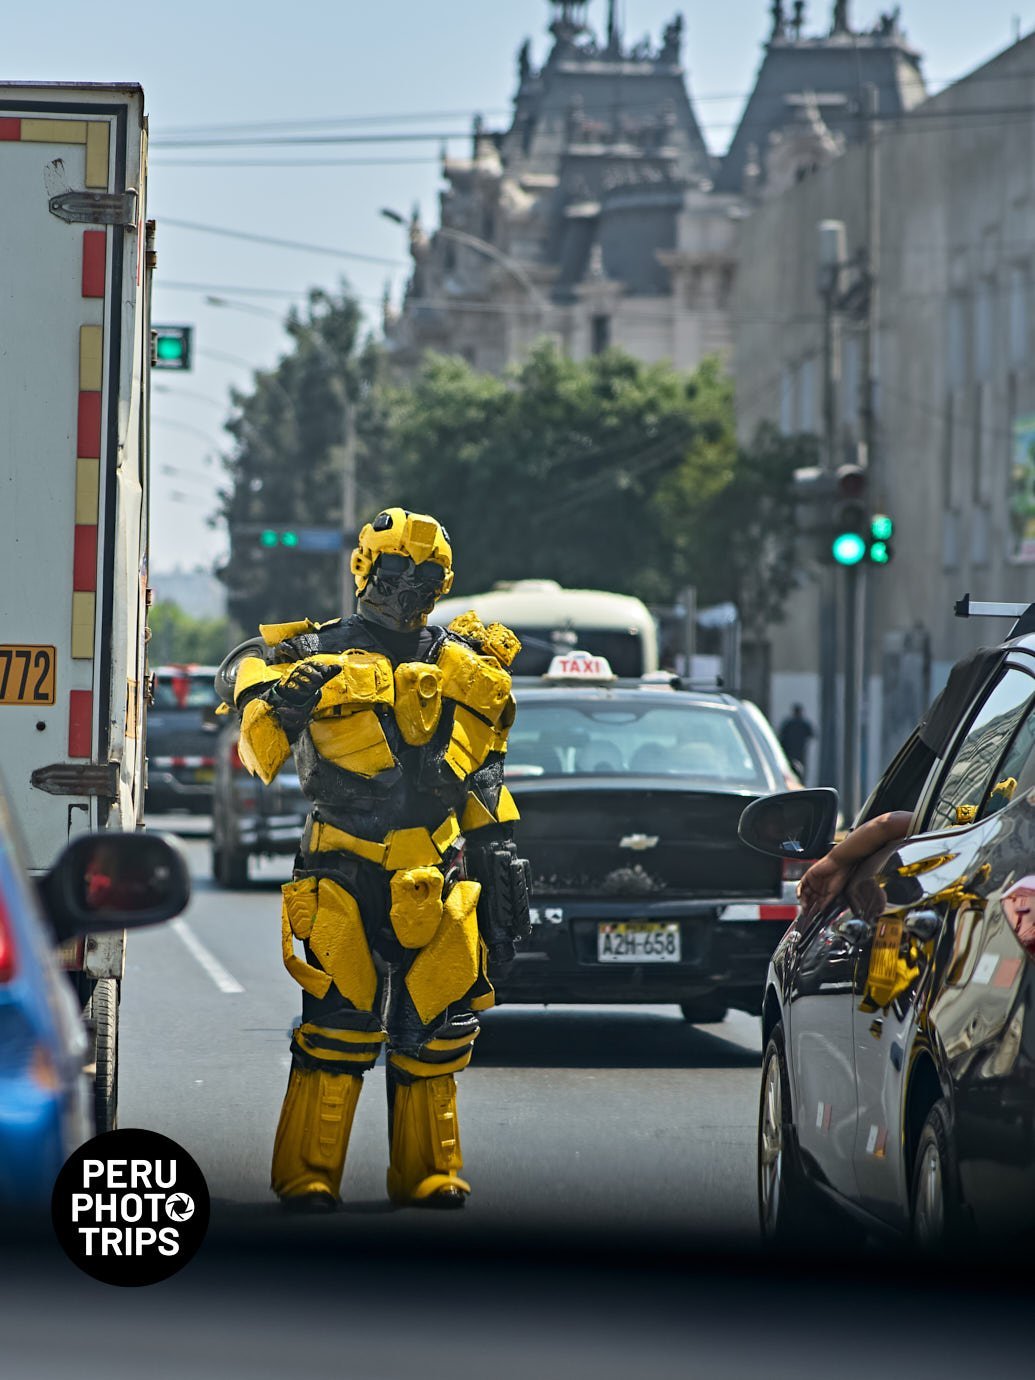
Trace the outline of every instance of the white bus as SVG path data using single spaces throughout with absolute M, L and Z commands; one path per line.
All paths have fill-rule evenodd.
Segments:
M 500 621 L 516 633 L 524 646 L 510 670 L 520 676 L 543 676 L 555 655 L 576 648 L 605 657 L 618 677 L 637 677 L 658 669 L 658 642 L 654 620 L 643 602 L 631 596 L 596 590 L 568 589 L 549 579 L 527 579 L 500 583 L 487 593 L 441 599 L 430 618 L 443 626 L 458 615 L 473 609 L 483 623 Z

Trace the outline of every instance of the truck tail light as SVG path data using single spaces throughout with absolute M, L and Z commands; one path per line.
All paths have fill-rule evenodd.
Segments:
M 231 745 L 230 752 L 230 762 L 231 768 L 234 772 L 245 771 L 246 769 L 240 756 L 239 749 L 236 741 Z
M 0 898 L 0 983 L 10 982 L 16 971 L 16 958 L 13 931 L 10 915 L 1 895 Z

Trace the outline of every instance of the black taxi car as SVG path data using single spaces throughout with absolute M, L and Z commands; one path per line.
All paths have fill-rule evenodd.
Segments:
M 975 1233 L 1030 1233 L 1035 1227 L 1035 604 L 1003 644 L 978 651 L 955 667 L 944 690 L 883 776 L 856 823 L 893 811 L 912 811 L 910 835 L 860 863 L 839 898 L 812 918 L 795 920 L 774 954 L 765 989 L 758 1151 L 759 1208 L 763 1235 L 791 1242 L 828 1220 L 830 1208 L 847 1208 L 861 1225 L 911 1234 L 923 1246 L 964 1241 Z M 741 821 L 741 837 L 770 856 L 820 857 L 830 843 L 836 799 L 833 792 L 804 792 L 754 804 Z
M 532 928 L 508 973 L 494 980 L 501 1003 L 676 1003 L 690 1022 L 720 1022 L 730 1006 L 755 1013 L 770 955 L 796 912 L 793 889 L 800 863 L 763 857 L 737 840 L 737 820 L 748 801 L 799 784 L 769 724 L 756 706 L 725 693 L 680 688 L 674 677 L 659 673 L 635 680 L 618 680 L 603 657 L 575 651 L 555 657 L 544 678 L 513 682 L 518 711 L 507 745 L 506 780 L 522 815 L 514 830 L 518 851 L 532 863 Z

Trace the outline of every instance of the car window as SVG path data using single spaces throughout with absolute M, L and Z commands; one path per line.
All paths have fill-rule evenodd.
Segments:
M 755 747 L 732 709 L 716 706 L 675 701 L 664 705 L 618 701 L 536 703 L 527 698 L 522 704 L 508 743 L 507 770 L 509 776 L 665 775 L 690 778 L 701 784 L 763 791 L 770 788 Z
M 212 673 L 199 673 L 159 671 L 156 677 L 154 696 L 154 709 L 159 710 L 198 709 L 214 706 L 218 703 Z
M 1001 675 L 973 718 L 964 737 L 957 747 L 941 781 L 930 810 L 926 828 L 932 830 L 954 827 L 974 819 L 991 789 L 1001 778 L 1000 774 L 993 775 L 1018 727 L 1029 713 L 1035 691 L 1035 681 L 1023 671 L 1011 667 Z
M 1035 706 L 1031 706 L 1021 720 L 1007 751 L 989 782 L 978 818 L 984 818 L 1002 808 L 1019 793 L 1025 794 L 1035 789 Z

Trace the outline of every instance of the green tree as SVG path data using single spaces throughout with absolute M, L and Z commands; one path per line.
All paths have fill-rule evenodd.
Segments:
M 382 474 L 394 479 L 394 502 L 433 513 L 449 528 L 458 555 L 456 592 L 475 592 L 505 578 L 552 577 L 567 585 L 605 588 L 658 600 L 671 594 L 678 529 L 661 521 L 667 484 L 679 500 L 681 521 L 688 523 L 730 478 L 735 458 L 729 385 L 711 361 L 689 377 L 663 365 L 646 365 L 616 350 L 576 363 L 545 344 L 503 378 L 477 373 L 459 358 L 430 356 L 411 384 L 387 391 L 381 444 L 388 448 Z
M 176 603 L 158 602 L 150 608 L 148 623 L 150 634 L 147 657 L 152 668 L 166 664 L 187 663 L 218 664 L 226 654 L 229 644 L 229 624 L 226 618 L 197 618 L 185 613 Z
M 705 604 L 728 600 L 737 604 L 746 637 L 755 642 L 766 642 L 769 628 L 782 620 L 787 596 L 798 582 L 801 555 L 797 539 L 793 471 L 819 463 L 818 440 L 812 435 L 785 436 L 769 423 L 760 427 L 751 443 L 738 450 L 727 483 L 709 498 L 694 529 L 691 549 L 683 551 L 689 582 L 697 588 L 699 601 Z
M 358 494 L 361 512 L 381 501 L 374 491 L 376 469 L 366 450 L 366 437 L 378 437 L 378 377 L 382 363 L 377 348 L 360 340 L 361 317 L 358 305 L 345 289 L 337 297 L 318 290 L 310 293 L 305 315 L 292 311 L 285 325 L 293 346 L 272 371 L 256 373 L 252 392 L 233 392 L 234 414 L 226 425 L 234 444 L 225 464 L 229 483 L 220 493 L 219 518 L 227 524 L 230 547 L 229 561 L 218 574 L 227 586 L 230 617 L 240 630 L 251 634 L 258 624 L 306 616 L 329 617 L 341 607 L 341 553 L 316 554 L 279 547 L 267 550 L 258 539 L 265 528 L 343 525 L 343 449 L 347 408 L 351 409 L 358 447 Z

